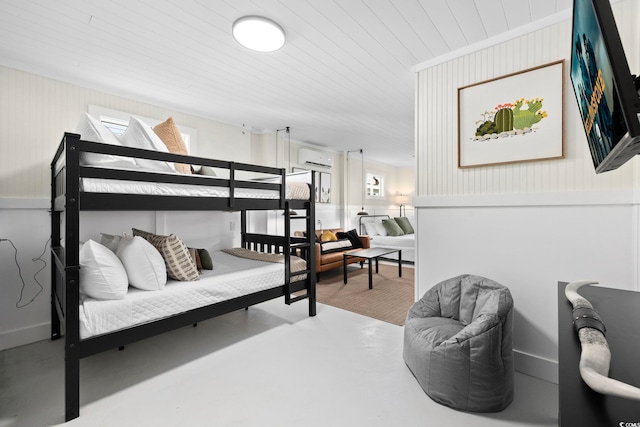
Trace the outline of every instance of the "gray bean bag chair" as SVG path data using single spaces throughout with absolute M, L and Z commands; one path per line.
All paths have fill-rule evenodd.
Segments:
M 463 275 L 438 283 L 410 308 L 404 330 L 404 341 L 403 356 L 406 363 L 427 395 L 435 401 L 455 409 L 477 412 L 497 412 L 507 407 L 513 399 L 514 389 L 514 376 L 512 342 L 513 302 L 509 289 L 489 279 L 471 275 Z

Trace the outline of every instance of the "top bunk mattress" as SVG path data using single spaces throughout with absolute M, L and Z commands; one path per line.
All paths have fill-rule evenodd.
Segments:
M 157 147 L 153 149 L 136 143 L 125 144 L 115 140 L 110 143 L 82 140 L 78 134 L 65 133 L 51 164 L 53 180 L 58 197 L 64 194 L 66 179 L 78 180 L 79 191 L 87 193 L 216 198 L 230 198 L 280 200 L 283 172 L 281 168 L 211 159 L 170 153 Z M 310 201 L 312 193 L 310 186 L 312 177 L 310 170 L 285 175 L 284 199 Z M 192 170 L 197 169 L 198 179 L 185 178 L 191 174 L 178 170 L 178 166 L 190 165 Z M 205 178 L 216 178 L 209 185 Z M 149 127 L 148 133 L 154 134 Z M 158 145 L 165 144 L 160 140 Z M 202 173 L 202 167 L 207 169 Z
M 196 197 L 230 197 L 230 189 L 226 187 L 180 184 L 156 182 L 145 182 L 95 178 L 81 178 L 80 185 L 80 190 L 85 192 L 96 193 L 127 194 Z M 290 200 L 309 200 L 311 193 L 308 181 L 310 174 L 306 172 L 287 175 L 286 182 L 286 198 Z M 256 189 L 236 187 L 234 193 L 234 198 L 260 199 L 277 200 L 280 196 L 279 192 L 275 190 Z M 273 182 L 273 180 L 255 180 L 262 182 Z
M 81 295 L 80 308 L 80 337 L 84 339 L 156 320 L 193 309 L 283 285 L 285 279 L 283 263 L 259 261 L 235 256 L 221 251 L 211 252 L 214 269 L 204 271 L 198 280 L 189 282 L 168 280 L 164 289 L 155 291 L 140 290 L 130 287 L 124 299 L 116 300 L 98 300 Z

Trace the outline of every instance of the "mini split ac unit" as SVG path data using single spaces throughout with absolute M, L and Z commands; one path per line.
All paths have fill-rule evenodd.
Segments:
M 298 160 L 299 164 L 303 165 L 319 167 L 330 168 L 333 166 L 333 159 L 330 155 L 320 152 L 302 148 L 298 150 Z

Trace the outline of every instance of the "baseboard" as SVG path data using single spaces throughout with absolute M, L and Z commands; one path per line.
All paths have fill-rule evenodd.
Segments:
M 16 330 L 7 331 L 0 334 L 0 351 L 29 344 L 50 338 L 51 330 L 50 322 L 40 324 Z
M 529 375 L 558 385 L 558 362 L 529 354 L 521 351 L 514 350 L 514 360 L 515 370 L 524 374 Z

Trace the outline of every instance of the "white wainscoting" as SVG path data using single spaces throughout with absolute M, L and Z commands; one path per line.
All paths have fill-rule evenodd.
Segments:
M 50 255 L 48 241 L 50 233 L 49 199 L 37 199 L 0 198 L 0 239 L 10 239 L 17 249 L 21 276 L 15 262 L 15 251 L 8 241 L 0 241 L 0 275 L 2 282 L 0 289 L 0 350 L 15 347 L 50 338 Z M 173 233 L 181 237 L 189 247 L 205 248 L 211 251 L 240 245 L 240 222 L 239 213 L 198 211 L 194 212 L 91 212 L 81 212 L 80 241 L 92 239 L 99 241 L 101 232 L 113 234 L 131 233 L 132 227 L 163 234 Z M 21 308 L 15 307 L 29 302 L 39 290 L 38 281 L 44 288 L 31 303 Z M 42 261 L 33 260 L 44 252 L 42 259 L 47 263 L 46 268 L 36 275 L 37 271 L 44 265 Z M 24 279 L 24 290 L 22 300 L 20 296 L 23 285 Z
M 50 188 L 50 161 L 65 131 L 73 131 L 81 114 L 86 112 L 89 104 L 162 121 L 171 116 L 179 125 L 197 129 L 198 139 L 197 156 L 243 162 L 251 160 L 251 132 L 240 126 L 235 126 L 188 114 L 163 106 L 154 105 L 74 85 L 11 68 L 0 66 L 0 91 L 4 102 L 0 103 L 0 114 L 4 122 L 0 129 L 0 186 L 0 196 L 33 198 L 47 196 Z
M 50 337 L 50 255 L 48 241 L 50 234 L 49 212 L 48 214 L 49 201 L 45 199 L 22 199 L 0 198 L 0 239 L 9 239 L 0 243 L 0 274 L 2 286 L 0 286 L 0 350 L 30 343 Z M 38 272 L 44 265 L 46 261 L 46 268 Z M 41 256 L 43 261 L 36 259 Z
M 603 191 L 556 193 L 528 195 L 528 202 L 523 204 L 522 195 L 494 195 L 485 197 L 422 197 L 416 199 L 418 227 L 417 248 L 417 291 L 419 297 L 439 281 L 464 273 L 476 274 L 490 278 L 510 287 L 515 303 L 514 343 L 516 370 L 557 383 L 557 281 L 592 280 L 599 281 L 601 286 L 638 291 L 638 196 L 633 190 L 616 192 Z
M 43 264 L 32 260 L 44 251 L 43 259 L 47 262 L 47 267 L 36 276 L 44 288 L 34 302 L 23 308 L 16 308 L 22 285 L 14 259 L 14 249 L 8 242 L 0 241 L 0 275 L 3 279 L 0 289 L 0 350 L 50 338 L 50 257 L 49 246 L 44 247 L 50 235 L 49 199 L 37 198 L 0 198 L 0 239 L 11 239 L 18 250 L 18 259 L 25 285 L 23 302 L 32 298 L 39 287 L 32 277 Z M 161 234 L 173 233 L 181 237 L 189 247 L 204 248 L 211 251 L 240 245 L 240 214 L 236 212 L 198 211 L 186 212 L 95 212 L 81 212 L 80 240 L 100 240 L 100 233 L 115 234 L 130 233 L 133 227 Z M 250 232 L 280 234 L 284 233 L 284 221 L 281 211 L 263 211 L 249 213 Z M 341 227 L 342 207 L 334 204 L 316 204 L 316 218 L 325 227 Z M 294 229 L 304 230 L 304 224 L 293 222 Z

